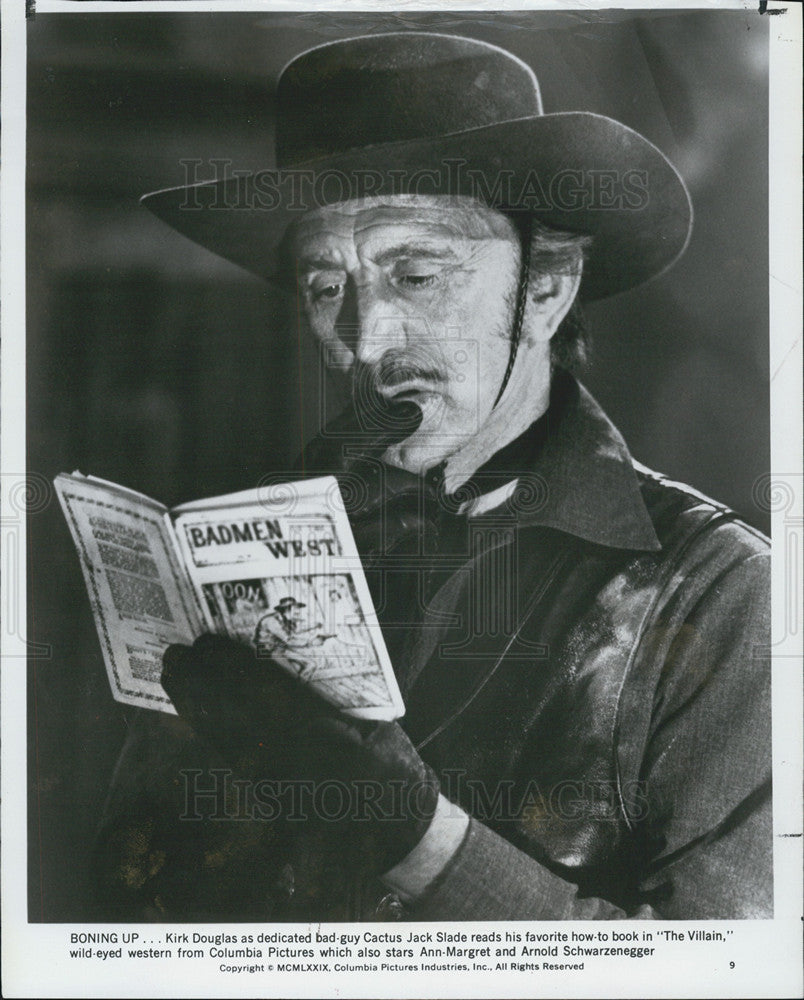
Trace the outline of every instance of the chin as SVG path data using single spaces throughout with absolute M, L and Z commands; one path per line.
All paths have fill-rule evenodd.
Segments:
M 453 436 L 447 437 L 440 431 L 429 432 L 421 429 L 394 450 L 388 457 L 392 464 L 398 465 L 413 473 L 420 474 L 438 464 L 460 449 L 464 439 Z

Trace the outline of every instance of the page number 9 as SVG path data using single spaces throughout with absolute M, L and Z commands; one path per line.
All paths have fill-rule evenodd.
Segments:
M 730 961 L 729 965 L 730 969 L 734 969 L 735 967 L 735 963 L 734 961 Z

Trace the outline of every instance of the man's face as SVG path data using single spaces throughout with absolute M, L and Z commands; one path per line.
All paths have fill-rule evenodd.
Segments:
M 294 627 L 298 625 L 302 618 L 301 609 L 294 605 L 284 607 L 279 611 L 284 623 L 287 627 Z
M 520 250 L 514 226 L 508 218 L 474 201 L 432 197 L 400 196 L 339 204 L 310 213 L 298 224 L 291 246 L 297 269 L 300 305 L 312 333 L 325 348 L 328 364 L 351 378 L 357 406 L 372 388 L 388 402 L 412 400 L 422 409 L 423 423 L 404 445 L 418 454 L 416 464 L 428 466 L 460 449 L 482 426 L 492 409 L 508 363 Z

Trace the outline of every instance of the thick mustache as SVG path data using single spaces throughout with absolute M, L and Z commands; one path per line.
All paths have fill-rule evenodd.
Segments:
M 410 367 L 405 368 L 395 368 L 391 371 L 386 373 L 380 373 L 376 380 L 376 386 L 381 387 L 390 387 L 409 382 L 428 382 L 437 383 L 442 381 L 440 374 L 436 371 Z
M 437 384 L 444 381 L 444 375 L 439 369 L 430 365 L 418 363 L 414 360 L 392 355 L 386 355 L 373 367 L 366 370 L 364 374 L 367 384 L 377 389 L 388 388 L 409 382 L 421 382 Z

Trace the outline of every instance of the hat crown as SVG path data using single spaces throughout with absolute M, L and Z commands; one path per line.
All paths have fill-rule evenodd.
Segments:
M 543 113 L 538 84 L 530 68 L 510 53 L 487 43 L 457 36 L 412 32 L 364 36 L 327 44 L 305 52 L 286 66 L 277 85 L 276 165 L 284 168 L 321 157 L 377 144 L 440 136 Z
M 625 290 L 663 271 L 684 251 L 691 230 L 692 208 L 684 182 L 662 152 L 631 128 L 604 116 L 580 111 L 543 114 L 536 76 L 520 59 L 496 46 L 459 36 L 412 31 L 347 39 L 311 49 L 288 63 L 278 82 L 274 133 L 277 168 L 148 194 L 143 203 L 181 233 L 256 274 L 276 278 L 283 271 L 279 262 L 287 229 L 309 209 L 357 198 L 418 194 L 475 197 L 500 210 L 531 213 L 547 226 L 593 236 L 579 294 L 588 300 Z

